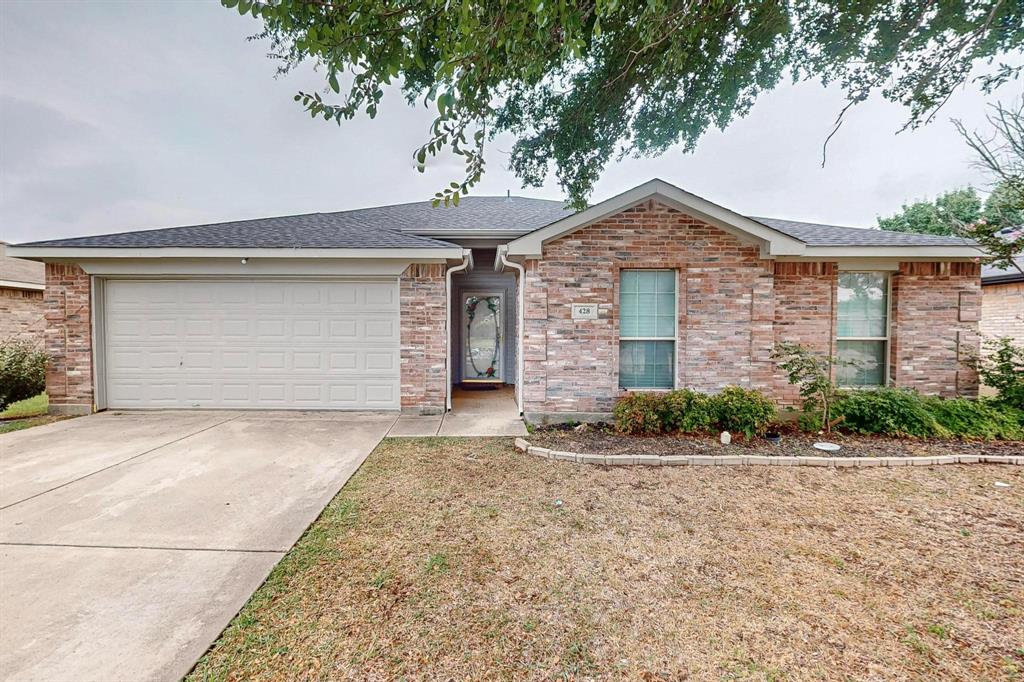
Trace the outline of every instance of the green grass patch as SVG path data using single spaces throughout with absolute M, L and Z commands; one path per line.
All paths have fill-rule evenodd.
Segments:
M 18 419 L 37 416 L 46 414 L 48 410 L 48 395 L 44 392 L 34 397 L 23 400 L 9 405 L 6 410 L 0 412 L 0 419 Z

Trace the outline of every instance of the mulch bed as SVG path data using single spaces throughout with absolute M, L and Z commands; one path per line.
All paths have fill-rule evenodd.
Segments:
M 903 457 L 949 455 L 1016 455 L 1024 453 L 1024 441 L 921 440 L 834 432 L 828 435 L 803 433 L 793 426 L 783 429 L 781 444 L 775 445 L 761 438 L 748 440 L 734 434 L 731 445 L 722 445 L 717 436 L 682 435 L 634 436 L 619 434 L 608 424 L 575 426 L 553 425 L 537 428 L 527 439 L 535 446 L 584 454 L 611 455 L 751 455 L 784 456 Z M 812 444 L 823 441 L 841 445 L 840 451 L 830 452 L 815 449 Z

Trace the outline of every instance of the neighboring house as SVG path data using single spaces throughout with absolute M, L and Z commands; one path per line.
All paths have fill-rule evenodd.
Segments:
M 942 396 L 977 395 L 977 376 L 957 359 L 977 347 L 981 300 L 977 250 L 961 239 L 746 217 L 661 181 L 653 180 L 575 214 L 558 202 L 512 197 L 467 197 L 458 208 L 431 208 L 430 202 L 38 242 L 17 247 L 15 254 L 45 261 L 50 315 L 48 391 L 53 409 L 70 413 L 109 408 L 199 407 L 339 409 L 391 409 L 435 414 L 450 407 L 452 385 L 475 382 L 514 383 L 520 407 L 530 419 L 589 419 L 605 417 L 624 391 L 688 387 L 713 392 L 731 383 L 763 390 L 786 405 L 799 399 L 770 356 L 777 341 L 794 341 L 862 363 L 839 374 L 845 385 L 895 384 Z
M 1024 344 L 1024 274 L 1015 268 L 1000 269 L 985 265 L 981 272 L 982 298 L 982 312 L 980 326 L 981 333 L 987 337 L 1010 337 Z M 1017 262 L 1024 268 L 1024 259 Z
M 26 338 L 42 342 L 45 327 L 43 294 L 45 278 L 45 266 L 40 263 L 6 256 L 7 243 L 0 241 L 0 339 L 11 337 Z

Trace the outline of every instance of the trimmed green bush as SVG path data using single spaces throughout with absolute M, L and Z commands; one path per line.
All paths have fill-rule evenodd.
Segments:
M 40 394 L 45 388 L 45 372 L 47 355 L 28 341 L 12 338 L 0 340 L 0 411 L 4 410 L 8 405 Z
M 763 434 L 776 417 L 776 409 L 772 400 L 758 391 L 731 385 L 718 394 L 709 395 L 687 389 L 665 392 L 643 392 L 629 393 L 617 402 L 614 409 L 615 426 L 620 433 L 636 435 L 653 435 L 665 432 L 706 433 L 723 430 L 744 434 L 748 438 Z
M 687 433 L 706 433 L 714 430 L 718 419 L 717 406 L 713 396 L 686 389 L 681 389 L 664 395 L 664 406 L 663 427 L 668 431 Z
M 718 417 L 717 425 L 720 429 L 736 433 L 742 433 L 748 438 L 763 434 L 777 416 L 776 406 L 772 400 L 757 390 L 744 389 L 738 386 L 729 386 L 712 397 Z
M 1012 407 L 986 400 L 948 399 L 930 397 L 924 399 L 924 406 L 935 418 L 940 425 L 954 435 L 965 439 L 984 439 L 1017 440 L 1024 439 L 1024 413 Z
M 666 411 L 666 393 L 657 393 L 635 392 L 618 399 L 613 411 L 616 429 L 622 433 L 634 435 L 653 435 L 664 431 L 663 416 Z
M 834 414 L 844 417 L 840 427 L 861 433 L 866 433 L 925 438 L 932 437 L 947 437 L 951 435 L 926 408 L 923 399 L 916 391 L 894 388 L 880 388 L 872 390 L 860 390 L 848 392 L 837 403 Z

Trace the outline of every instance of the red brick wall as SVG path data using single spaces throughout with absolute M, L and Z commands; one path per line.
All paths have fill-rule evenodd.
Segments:
M 980 330 L 983 335 L 990 337 L 1009 336 L 1024 344 L 1024 281 L 1015 283 L 995 284 L 982 286 L 982 306 Z
M 774 335 L 776 343 L 789 342 L 801 344 L 823 355 L 835 354 L 835 306 L 838 269 L 836 263 L 826 262 L 777 262 L 774 269 Z M 775 394 L 782 405 L 797 405 L 801 402 L 798 386 L 789 383 L 784 372 L 776 371 Z
M 966 352 L 977 351 L 979 344 L 978 323 L 981 311 L 980 266 L 974 263 L 926 262 L 904 262 L 892 279 L 890 351 L 890 375 L 894 385 L 918 389 L 923 393 L 949 397 L 978 395 L 977 374 L 960 363 Z
M 401 405 L 403 410 L 429 414 L 440 414 L 445 408 L 446 382 L 446 314 L 445 266 L 441 264 L 412 264 L 400 277 L 401 341 Z
M 660 204 L 647 202 L 544 245 L 544 259 L 527 262 L 524 349 L 525 374 L 524 399 L 526 412 L 609 412 L 620 393 L 618 386 L 618 327 L 617 310 L 619 271 L 624 268 L 671 268 L 680 271 L 677 293 L 680 341 L 677 345 L 677 384 L 712 391 L 733 383 L 770 390 L 774 381 L 770 353 L 774 342 L 771 263 L 760 259 L 758 248 L 687 215 Z M 599 320 L 571 320 L 571 303 L 589 303 L 598 305 Z
M 42 343 L 45 327 L 43 291 L 39 290 L 6 288 L 0 287 L 0 339 L 13 336 L 38 341 Z
M 775 342 L 797 342 L 826 354 L 835 354 L 835 306 L 838 266 L 832 262 L 773 262 L 760 260 L 758 249 L 712 226 L 658 203 L 644 203 L 545 245 L 543 259 L 527 261 L 524 339 L 524 402 L 527 413 L 607 413 L 618 397 L 618 327 L 617 310 L 619 271 L 624 268 L 671 268 L 680 272 L 678 295 L 677 385 L 711 392 L 731 383 L 761 389 L 785 405 L 799 403 L 798 392 L 769 358 Z M 977 377 L 958 362 L 966 347 L 977 347 L 978 267 L 971 263 L 904 263 L 893 277 L 891 368 L 894 383 L 938 395 L 977 395 Z M 571 303 L 597 304 L 599 320 L 571 320 Z
M 46 327 L 44 338 L 46 351 L 49 355 L 46 382 L 51 412 L 60 413 L 91 413 L 94 402 L 92 356 L 91 349 L 91 293 L 89 276 L 77 265 L 48 263 L 46 267 L 45 311 Z

